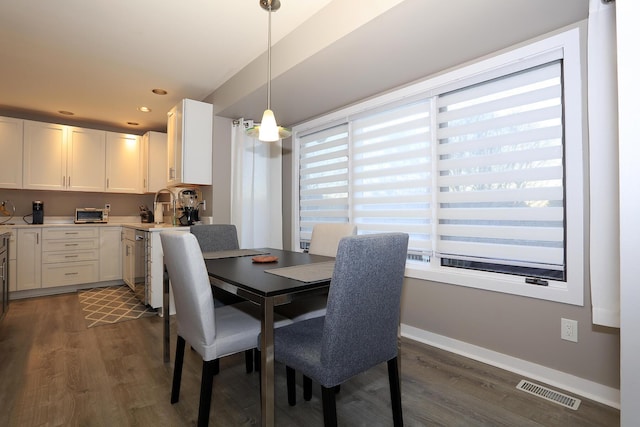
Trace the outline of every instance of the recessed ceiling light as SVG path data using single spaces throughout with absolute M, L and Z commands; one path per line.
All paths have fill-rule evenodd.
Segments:
M 159 95 L 166 95 L 167 93 L 167 91 L 162 89 L 157 88 L 152 90 L 153 93 Z
M 61 110 L 58 111 L 59 114 L 71 116 L 75 114 L 74 113 L 69 111 Z
M 151 109 L 145 106 L 142 106 L 138 107 L 138 110 L 142 112 L 147 113 L 152 111 Z
M 127 122 L 128 125 L 133 126 L 139 126 L 139 123 L 135 122 Z

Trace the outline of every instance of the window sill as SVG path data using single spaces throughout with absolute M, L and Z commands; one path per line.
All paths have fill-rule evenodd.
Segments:
M 406 277 L 423 280 L 467 287 L 545 300 L 574 305 L 583 306 L 583 283 L 578 283 L 549 281 L 549 286 L 541 286 L 524 283 L 524 277 L 468 270 L 464 270 L 420 265 L 421 264 L 407 261 L 405 272 Z

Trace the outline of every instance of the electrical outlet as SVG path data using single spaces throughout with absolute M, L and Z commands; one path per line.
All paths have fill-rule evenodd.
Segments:
M 574 342 L 578 342 L 578 322 L 575 320 L 561 318 L 561 339 L 570 341 Z
M 110 210 L 111 206 L 108 202 L 106 205 L 105 203 L 105 209 L 108 213 Z

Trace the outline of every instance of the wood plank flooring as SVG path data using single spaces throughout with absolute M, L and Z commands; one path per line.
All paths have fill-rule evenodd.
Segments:
M 197 416 L 201 360 L 195 352 L 186 351 L 180 401 L 172 406 L 169 401 L 172 367 L 162 362 L 162 318 L 154 317 L 86 329 L 76 293 L 56 296 L 12 301 L 9 312 L 0 326 L 0 426 L 194 426 Z M 618 410 L 584 399 L 577 412 L 514 389 L 521 376 L 409 340 L 402 340 L 401 352 L 403 414 L 406 426 L 616 426 L 621 422 Z M 214 392 L 210 426 L 251 426 L 260 424 L 258 374 L 245 374 L 243 354 L 221 360 L 221 372 L 214 380 Z M 386 368 L 384 364 L 347 382 L 337 397 L 338 422 L 342 426 L 392 426 Z M 319 386 L 315 385 L 313 400 L 304 402 L 300 383 L 296 407 L 287 406 L 284 367 L 276 365 L 276 426 L 323 426 Z M 172 335 L 172 359 L 176 341 Z

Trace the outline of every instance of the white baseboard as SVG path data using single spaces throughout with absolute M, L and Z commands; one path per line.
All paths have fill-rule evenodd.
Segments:
M 537 380 L 547 384 L 615 408 L 620 409 L 620 390 L 609 387 L 556 370 L 474 345 L 406 325 L 401 323 L 401 336 L 497 367 L 522 375 L 530 379 Z

